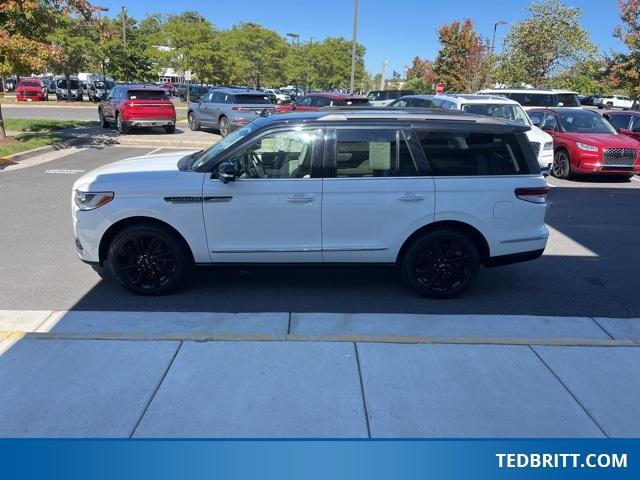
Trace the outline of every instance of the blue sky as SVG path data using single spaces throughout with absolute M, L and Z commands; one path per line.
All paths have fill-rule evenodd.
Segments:
M 469 18 L 473 20 L 477 31 L 490 38 L 495 20 L 515 22 L 524 17 L 530 0 L 457 0 L 452 2 L 428 0 L 360 0 L 359 30 L 358 39 L 367 47 L 366 66 L 371 73 L 379 72 L 385 59 L 389 61 L 388 76 L 394 70 L 400 72 L 417 55 L 428 58 L 434 58 L 438 49 L 436 28 L 443 23 L 458 19 Z M 243 20 L 259 23 L 284 35 L 288 32 L 300 33 L 303 41 L 331 36 L 342 36 L 351 39 L 353 15 L 353 0 L 299 0 L 292 2 L 277 2 L 260 0 L 220 1 L 194 0 L 162 0 L 142 1 L 120 0 L 94 0 L 96 4 L 110 8 L 108 15 L 115 15 L 123 5 L 135 18 L 141 18 L 150 12 L 177 13 L 186 10 L 197 10 L 217 27 L 226 28 Z M 619 22 L 616 0 L 565 0 L 566 4 L 582 8 L 584 13 L 583 24 L 590 33 L 592 41 L 603 51 L 622 48 L 620 42 L 612 37 L 613 30 Z M 500 51 L 503 36 L 508 30 L 508 26 L 499 26 L 495 51 Z

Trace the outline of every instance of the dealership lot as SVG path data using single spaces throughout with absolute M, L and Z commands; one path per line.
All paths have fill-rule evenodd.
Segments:
M 548 221 L 552 236 L 545 255 L 538 261 L 481 272 L 480 281 L 461 298 L 445 301 L 426 300 L 407 290 L 393 270 L 381 268 L 229 268 L 199 270 L 186 288 L 168 297 L 138 297 L 101 278 L 76 258 L 69 211 L 71 186 L 78 176 L 102 164 L 136 155 L 169 152 L 172 147 L 93 146 L 59 151 L 0 171 L 0 222 L 3 226 L 0 260 L 0 436 L 230 436 L 320 437 L 461 436 L 636 436 L 640 430 L 638 405 L 640 316 L 636 243 L 640 233 L 640 181 L 550 180 Z

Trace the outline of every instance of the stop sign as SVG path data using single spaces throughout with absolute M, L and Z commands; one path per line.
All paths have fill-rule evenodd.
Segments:
M 440 81 L 436 86 L 436 93 L 438 94 L 442 94 L 444 91 L 444 87 L 442 83 Z

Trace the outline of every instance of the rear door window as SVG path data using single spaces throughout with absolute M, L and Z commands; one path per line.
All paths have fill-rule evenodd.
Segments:
M 418 139 L 423 149 L 432 171 L 435 176 L 482 176 L 531 174 L 536 172 L 532 160 L 528 159 L 518 135 L 523 136 L 526 143 L 526 136 L 522 134 L 479 132 L 463 132 L 417 131 Z
M 321 96 L 316 96 L 313 101 L 313 106 L 319 108 L 329 106 L 332 104 L 332 100 L 330 98 Z

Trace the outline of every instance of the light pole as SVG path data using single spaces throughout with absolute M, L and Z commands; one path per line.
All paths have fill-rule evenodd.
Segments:
M 299 40 L 301 35 L 298 33 L 286 33 L 286 36 L 290 37 L 292 40 L 292 44 L 299 44 Z
M 352 48 L 351 69 L 350 88 L 349 93 L 353 94 L 355 79 L 355 71 L 356 51 L 357 39 L 358 17 L 358 0 L 354 0 L 354 18 L 353 27 Z
M 496 32 L 499 25 L 505 25 L 508 23 L 507 22 L 503 20 L 499 20 L 494 23 L 493 35 L 492 37 L 491 48 L 491 52 L 493 55 L 495 48 L 495 44 Z

